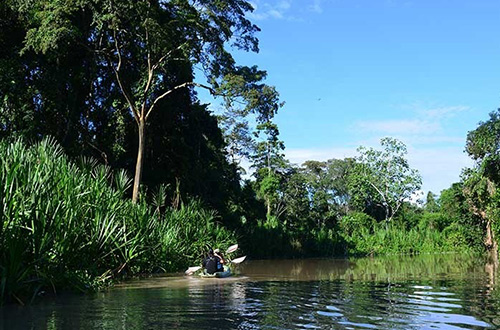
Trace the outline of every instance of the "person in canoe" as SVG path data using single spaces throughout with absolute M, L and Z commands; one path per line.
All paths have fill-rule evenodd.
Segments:
M 223 272 L 224 270 L 225 259 L 224 259 L 223 255 L 220 251 L 219 249 L 215 249 L 214 251 L 214 255 L 217 259 L 218 257 L 217 268 L 217 272 Z
M 214 274 L 222 268 L 223 270 L 223 266 L 220 262 L 220 261 L 219 257 L 215 256 L 214 251 L 210 249 L 206 258 L 203 260 L 202 265 L 205 270 L 206 274 Z

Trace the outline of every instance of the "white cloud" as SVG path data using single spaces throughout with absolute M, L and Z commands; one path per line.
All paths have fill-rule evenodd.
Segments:
M 282 13 L 283 12 L 281 12 L 276 9 L 272 9 L 268 11 L 267 14 L 271 17 L 279 19 L 283 19 L 284 17 Z
M 465 143 L 465 137 L 447 134 L 448 123 L 451 118 L 458 117 L 465 112 L 470 111 L 470 107 L 462 105 L 452 106 L 426 107 L 412 105 L 400 108 L 406 108 L 407 118 L 396 120 L 387 120 L 359 121 L 353 124 L 354 133 L 357 139 L 355 144 L 351 144 L 352 147 L 340 147 L 301 149 L 286 149 L 286 156 L 290 161 L 300 164 L 307 160 L 316 160 L 323 161 L 328 159 L 352 157 L 357 155 L 357 147 L 361 145 L 380 149 L 380 138 L 390 136 L 398 139 L 405 143 L 408 149 L 408 160 L 411 167 L 417 169 L 422 176 L 423 184 L 422 189 L 426 194 L 429 190 L 438 194 L 444 189 L 449 188 L 452 183 L 459 181 L 462 169 L 473 166 L 473 161 L 463 152 Z
M 418 135 L 406 135 L 401 137 L 397 136 L 395 138 L 402 140 L 406 143 L 412 145 L 429 145 L 444 144 L 461 145 L 465 145 L 465 139 L 463 136 L 459 136 L 437 135 L 433 134 L 428 136 Z
M 387 120 L 365 121 L 360 121 L 355 124 L 355 129 L 363 131 L 365 133 L 379 133 L 391 135 L 398 134 L 425 134 L 423 135 L 433 134 L 439 131 L 441 127 L 439 123 L 435 121 L 430 121 L 415 119 L 408 119 L 404 120 Z
M 286 149 L 285 152 L 286 158 L 292 163 L 299 165 L 308 160 L 325 161 L 331 159 L 343 159 L 347 157 L 352 157 L 357 154 L 356 150 L 357 146 L 352 148 L 323 148 L 301 149 Z
M 283 0 L 279 2 L 276 6 L 276 7 L 280 9 L 285 10 L 289 9 L 291 6 L 291 5 L 290 1 Z
M 417 104 L 413 104 L 399 107 L 408 113 L 408 118 L 398 119 L 359 121 L 353 124 L 352 128 L 358 133 L 373 135 L 391 136 L 403 140 L 407 143 L 411 142 L 416 144 L 447 143 L 458 144 L 463 145 L 464 141 L 463 137 L 450 136 L 446 134 L 447 121 L 463 113 L 471 110 L 471 108 L 463 105 L 451 106 L 425 107 Z
M 261 1 L 257 1 L 251 2 L 252 7 L 254 8 L 254 12 L 248 14 L 250 19 L 259 20 L 264 20 L 269 18 L 280 19 L 289 19 L 289 16 L 286 14 L 291 7 L 291 0 L 282 0 L 277 2 L 276 1 L 270 2 L 263 2 L 261 5 Z
M 449 188 L 451 184 L 460 180 L 460 175 L 463 168 L 472 166 L 473 162 L 463 151 L 463 147 L 448 147 L 446 148 L 426 148 L 410 149 L 408 155 L 409 162 L 412 167 L 418 169 L 423 179 L 423 183 L 422 190 L 426 192 L 431 191 L 438 194 L 444 189 Z
M 249 18 L 255 20 L 277 19 L 281 20 L 298 21 L 302 21 L 302 18 L 291 15 L 290 13 L 292 10 L 292 0 L 273 0 L 265 1 L 259 0 L 255 0 L 250 2 L 254 10 L 253 12 L 248 14 Z M 309 5 L 305 4 L 305 6 L 298 11 L 306 9 L 312 12 L 317 13 L 322 13 L 323 11 L 321 4 L 322 4 L 322 0 L 311 0 Z M 304 5 L 304 1 L 297 2 L 302 6 Z
M 309 6 L 309 10 L 316 13 L 321 14 L 323 11 L 323 9 L 321 5 L 322 0 L 314 0 L 312 4 Z
M 355 122 L 352 127 L 355 131 L 355 142 L 348 145 L 334 145 L 323 148 L 289 148 L 285 150 L 286 157 L 291 162 L 299 165 L 308 160 L 325 161 L 329 159 L 342 159 L 358 155 L 356 148 L 362 145 L 380 149 L 380 138 L 390 136 L 398 139 L 405 143 L 408 149 L 407 157 L 411 167 L 417 169 L 422 176 L 423 184 L 421 190 L 425 196 L 428 191 L 438 194 L 443 190 L 449 188 L 451 184 L 460 180 L 460 174 L 464 168 L 473 166 L 473 161 L 464 153 L 465 137 L 447 133 L 447 128 L 451 119 L 456 120 L 471 108 L 463 105 L 449 106 L 431 106 L 425 107 L 413 105 L 400 107 L 406 110 L 407 118 L 396 120 L 368 120 Z
M 418 110 L 417 112 L 424 116 L 429 117 L 433 119 L 440 119 L 451 118 L 463 112 L 471 110 L 470 109 L 470 107 L 466 106 L 449 106 L 447 107 L 437 107 L 435 108 Z

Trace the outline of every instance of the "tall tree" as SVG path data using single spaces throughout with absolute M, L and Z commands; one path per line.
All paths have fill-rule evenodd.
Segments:
M 333 200 L 336 205 L 339 209 L 340 213 L 344 215 L 350 210 L 351 196 L 349 190 L 349 177 L 352 170 L 355 166 L 355 160 L 352 158 L 347 158 L 343 159 L 331 159 L 327 161 L 327 174 L 331 186 L 331 190 L 333 195 Z
M 430 191 L 429 191 L 426 197 L 425 207 L 426 211 L 431 212 L 438 212 L 440 208 L 439 205 L 436 200 L 436 195 Z
M 256 143 L 255 151 L 252 157 L 253 162 L 252 167 L 256 169 L 255 176 L 257 180 L 259 194 L 265 201 L 267 209 L 267 218 L 271 220 L 273 205 L 276 209 L 279 200 L 280 178 L 279 172 L 283 172 L 287 166 L 286 161 L 282 152 L 284 149 L 284 144 L 279 138 L 279 131 L 277 125 L 272 122 L 272 116 L 269 114 L 265 116 L 265 121 L 257 126 L 256 136 L 261 135 L 261 140 Z M 278 215 L 276 211 L 274 215 Z
M 390 221 L 395 215 L 405 200 L 407 200 L 421 187 L 421 177 L 417 170 L 410 168 L 406 158 L 407 150 L 405 144 L 393 138 L 383 138 L 380 142 L 384 150 L 376 150 L 372 148 L 359 147 L 357 151 L 361 154 L 356 158 L 357 164 L 351 176 L 353 195 L 361 193 L 385 211 L 385 220 Z
M 286 223 L 291 230 L 305 230 L 310 228 L 310 220 L 317 220 L 310 217 L 310 203 L 308 189 L 308 181 L 302 170 L 296 166 L 290 166 L 287 170 L 284 176 L 285 179 L 283 185 L 284 186 L 282 199 L 286 208 Z
M 148 119 L 158 107 L 159 102 L 182 88 L 200 86 L 221 93 L 230 94 L 220 87 L 232 88 L 233 84 L 224 84 L 225 78 L 234 75 L 238 69 L 232 56 L 227 49 L 228 45 L 247 51 L 258 51 L 258 41 L 254 35 L 259 29 L 244 16 L 254 8 L 247 1 L 235 0 L 212 1 L 208 0 L 196 1 L 184 0 L 174 1 L 144 0 L 139 1 L 125 0 L 101 0 L 95 1 L 83 0 L 75 3 L 66 1 L 56 2 L 37 1 L 27 12 L 36 12 L 39 19 L 26 36 L 26 48 L 42 52 L 61 46 L 62 42 L 74 36 L 75 30 L 72 18 L 81 13 L 90 11 L 92 15 L 92 32 L 87 41 L 89 48 L 100 57 L 100 61 L 115 75 L 115 82 L 121 93 L 137 126 L 138 146 L 133 191 L 133 200 L 137 200 L 142 174 Z M 172 62 L 180 62 L 198 65 L 207 78 L 208 85 L 203 85 L 194 81 L 193 77 L 180 81 L 172 77 L 172 72 L 168 70 Z M 255 99 L 248 103 L 256 102 L 255 106 L 259 107 L 261 100 Z M 27 4 L 29 0 L 19 0 L 22 4 Z
M 9 84 L 0 83 L 0 92 L 3 96 L 1 104 L 0 124 L 3 135 L 22 135 L 31 139 L 50 135 L 55 137 L 69 155 L 94 155 L 105 162 L 109 159 L 111 146 L 115 142 L 113 138 L 103 139 L 113 126 L 110 122 L 113 113 L 112 106 L 115 100 L 115 91 L 104 71 L 102 63 L 96 62 L 95 56 L 88 46 L 88 41 L 92 33 L 90 11 L 81 11 L 70 14 L 70 9 L 76 6 L 68 3 L 41 1 L 8 0 L 0 2 L 1 32 L 5 37 L 0 37 L 0 80 Z M 49 30 L 48 26 L 60 20 L 73 28 Z M 36 26 L 45 25 L 45 34 L 35 34 Z M 61 11 L 52 10 L 59 6 Z M 38 47 L 35 53 L 33 44 Z
M 333 221 L 336 215 L 334 201 L 333 202 L 332 179 L 328 175 L 328 167 L 327 162 L 315 161 L 310 160 L 302 163 L 302 170 L 307 180 L 307 192 L 310 197 L 311 213 L 311 217 L 316 223 L 314 224 L 318 227 L 322 227 L 325 223 Z
M 490 113 L 490 119 L 484 122 L 480 122 L 478 128 L 468 133 L 466 145 L 466 151 L 475 162 L 475 166 L 470 169 L 466 169 L 463 173 L 464 189 L 464 193 L 474 213 L 481 217 L 485 224 L 486 230 L 485 242 L 486 246 L 494 251 L 496 256 L 498 249 L 498 245 L 496 238 L 500 231 L 498 221 L 496 221 L 500 215 L 500 108 L 497 111 Z

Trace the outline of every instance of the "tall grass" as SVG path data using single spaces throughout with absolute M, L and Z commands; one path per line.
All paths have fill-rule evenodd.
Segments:
M 481 240 L 476 238 L 481 236 L 474 233 L 471 229 L 457 223 L 452 223 L 441 221 L 442 215 L 420 216 L 415 226 L 407 228 L 407 223 L 394 221 L 389 223 L 382 222 L 378 223 L 375 219 L 366 214 L 359 212 L 352 212 L 341 218 L 338 224 L 332 228 L 323 227 L 311 229 L 294 229 L 286 228 L 283 223 L 271 224 L 267 222 L 258 222 L 246 236 L 245 249 L 255 258 L 292 257 L 321 257 L 344 256 L 391 255 L 406 254 L 410 255 L 434 253 L 452 252 L 479 253 L 483 252 Z
M 352 234 L 343 233 L 343 237 L 347 243 L 347 251 L 349 255 L 376 255 L 399 254 L 441 253 L 444 252 L 474 252 L 475 249 L 464 242 L 460 242 L 454 239 L 449 231 L 440 231 L 434 228 L 421 228 L 417 227 L 409 229 L 402 228 L 399 226 L 391 224 L 386 227 L 385 224 L 379 224 L 371 231 L 365 228 L 360 228 Z M 455 233 L 454 229 L 451 233 Z
M 164 270 L 177 270 L 195 261 L 207 244 L 224 247 L 234 242 L 234 235 L 217 224 L 215 214 L 202 208 L 201 203 L 193 202 L 176 210 L 167 210 L 164 215 L 144 203 L 134 204 L 124 197 L 131 181 L 123 171 L 112 173 L 109 168 L 96 164 L 93 160 L 82 159 L 79 165 L 70 162 L 60 147 L 50 138 L 28 147 L 21 140 L 13 143 L 0 142 L 0 301 L 12 299 L 22 303 L 33 299 L 42 289 L 56 291 L 62 288 L 70 288 L 82 291 L 94 290 L 106 285 L 113 279 L 126 274 Z

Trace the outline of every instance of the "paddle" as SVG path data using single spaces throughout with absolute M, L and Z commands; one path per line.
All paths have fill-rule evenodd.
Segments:
M 191 275 L 203 267 L 199 266 L 192 266 L 194 267 L 189 267 L 185 272 L 186 275 Z M 226 251 L 226 255 L 227 254 L 234 252 L 238 249 L 238 244 L 233 244 L 235 245 L 231 245 Z M 239 258 L 238 258 L 230 262 L 237 264 L 243 262 L 246 257 L 247 256 Z
M 189 267 L 185 272 L 186 275 L 191 275 L 203 267 L 199 266 L 195 266 L 193 267 Z M 246 256 L 243 256 L 229 261 L 230 263 L 237 264 L 242 263 L 246 258 Z
M 185 272 L 186 275 L 191 275 L 195 272 L 202 268 L 201 266 L 196 266 L 192 267 L 189 267 Z
M 233 252 L 237 250 L 238 248 L 238 244 L 236 244 L 231 246 L 226 250 L 226 254 L 232 253 Z
M 231 260 L 230 263 L 237 264 L 242 263 L 246 258 L 246 256 L 242 256 L 244 257 L 241 257 Z

